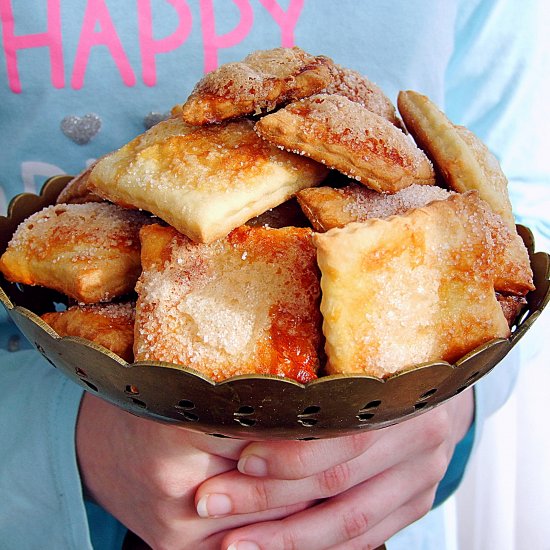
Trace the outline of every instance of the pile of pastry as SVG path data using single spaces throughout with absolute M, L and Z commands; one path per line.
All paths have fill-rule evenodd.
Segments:
M 235 375 L 270 374 L 306 382 L 318 376 L 341 373 L 363 373 L 382 378 L 426 362 L 441 360 L 453 362 L 490 339 L 507 336 L 533 285 L 529 256 L 515 226 L 505 178 L 495 157 L 473 133 L 452 123 L 429 98 L 412 91 L 400 92 L 396 109 L 380 88 L 355 71 L 340 66 L 325 56 L 313 56 L 296 47 L 253 52 L 241 62 L 229 63 L 204 76 L 184 104 L 174 106 L 170 117 L 103 158 L 68 184 L 54 205 L 32 215 L 19 226 L 0 262 L 0 268 L 7 280 L 53 288 L 70 297 L 69 308 L 42 316 L 60 335 L 76 335 L 95 341 L 128 361 L 164 362 L 194 368 L 217 382 Z

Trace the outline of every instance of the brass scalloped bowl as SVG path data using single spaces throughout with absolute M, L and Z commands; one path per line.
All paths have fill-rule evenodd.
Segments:
M 423 413 L 446 401 L 478 381 L 499 363 L 532 325 L 550 299 L 550 256 L 543 252 L 534 253 L 534 239 L 529 229 L 518 225 L 518 230 L 529 251 L 537 289 L 527 295 L 528 304 L 514 327 L 510 339 L 495 339 L 469 353 L 454 365 L 444 362 L 429 363 L 383 380 L 364 375 L 337 375 L 322 377 L 305 385 L 290 380 L 264 375 L 237 376 L 220 383 L 214 383 L 193 369 L 165 363 L 149 362 L 128 363 L 102 347 L 81 338 L 59 337 L 38 315 L 53 308 L 54 302 L 66 302 L 66 298 L 48 289 L 8 283 L 0 276 L 0 299 L 11 317 L 27 338 L 50 363 L 83 388 L 136 415 L 174 424 L 216 436 L 253 439 L 310 439 L 334 437 L 388 426 Z M 7 217 L 0 217 L 0 252 L 4 251 L 17 225 L 28 216 L 53 202 L 69 178 L 61 176 L 47 180 L 40 195 L 22 194 L 12 200 Z

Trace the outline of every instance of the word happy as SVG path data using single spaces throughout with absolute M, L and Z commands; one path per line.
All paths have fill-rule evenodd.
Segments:
M 221 49 L 231 47 L 241 42 L 251 31 L 255 19 L 251 0 L 230 0 L 238 12 L 238 22 L 231 30 L 223 34 L 216 33 L 216 12 L 213 0 L 198 0 L 199 10 L 199 22 L 194 20 L 187 0 L 163 0 L 173 12 L 177 27 L 170 35 L 155 39 L 153 32 L 153 20 L 155 16 L 152 0 L 136 0 L 137 38 L 143 83 L 148 86 L 155 86 L 157 81 L 157 58 L 162 54 L 174 51 L 182 46 L 188 38 L 194 25 L 200 25 L 205 73 L 218 67 L 218 54 Z M 12 92 L 20 93 L 24 90 L 20 77 L 18 54 L 22 49 L 47 48 L 51 72 L 51 85 L 56 88 L 66 88 L 67 82 L 61 12 L 61 0 L 47 0 L 47 19 L 44 23 L 46 31 L 33 34 L 18 34 L 11 0 L 0 0 L 0 17 L 8 83 Z M 84 12 L 70 77 L 69 85 L 74 89 L 82 88 L 91 53 L 98 47 L 106 48 L 126 86 L 134 86 L 137 82 L 136 72 L 125 51 L 105 0 L 87 0 Z M 281 46 L 290 48 L 294 43 L 294 30 L 305 0 L 290 0 L 285 11 L 276 0 L 256 0 L 267 11 L 281 31 Z

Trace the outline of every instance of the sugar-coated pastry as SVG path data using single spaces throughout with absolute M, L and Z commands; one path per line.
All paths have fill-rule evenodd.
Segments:
M 256 124 L 255 129 L 266 140 L 288 150 L 311 158 L 343 173 L 379 192 L 393 193 L 412 184 L 435 184 L 435 177 L 431 162 L 409 137 L 384 118 L 343 96 L 335 94 L 318 94 L 290 104 L 274 113 L 262 117 Z
M 453 362 L 476 347 L 494 338 L 508 336 L 510 332 L 508 323 L 496 298 L 494 288 L 494 262 L 505 246 L 494 235 L 486 213 L 493 214 L 474 193 L 452 195 L 448 200 L 437 201 L 402 215 L 356 223 L 314 235 L 321 274 L 323 329 L 326 339 L 327 367 L 328 373 L 364 373 L 378 377 L 384 377 L 425 362 L 440 360 Z
M 70 180 L 60 193 L 56 201 L 59 204 L 80 204 L 90 202 L 103 202 L 104 199 L 90 190 L 88 183 L 89 176 L 95 164 L 95 162 Z
M 473 133 L 466 128 L 453 124 L 431 99 L 415 91 L 401 91 L 398 96 L 398 108 L 408 129 L 419 145 L 424 149 L 444 178 L 449 187 L 459 192 L 477 190 L 481 198 L 487 202 L 505 221 L 511 231 L 515 231 L 515 223 L 508 192 L 508 183 L 498 161 L 483 142 Z
M 523 309 L 527 304 L 527 302 L 525 298 L 521 296 L 511 295 L 504 295 L 497 292 L 496 296 L 499 303 L 508 322 L 509 326 L 513 326 L 516 320 Z
M 198 83 L 185 103 L 174 107 L 172 113 L 176 116 L 180 116 L 189 124 L 202 125 L 272 110 L 278 105 L 317 93 L 323 89 L 331 80 L 330 66 L 333 62 L 325 56 L 313 56 L 297 47 L 254 51 L 240 62 L 228 63 L 205 75 Z
M 303 211 L 316 231 L 323 232 L 335 227 L 342 227 L 352 222 L 360 222 L 375 218 L 383 218 L 404 213 L 411 209 L 424 206 L 435 200 L 444 200 L 455 193 L 436 186 L 428 186 L 412 185 L 394 194 L 381 194 L 356 184 L 351 184 L 340 188 L 320 187 L 303 190 L 297 194 L 297 199 Z M 500 216 L 489 210 L 486 215 L 496 239 L 507 244 L 495 265 L 495 290 L 523 296 L 529 291 L 534 289 L 533 276 L 527 249 L 516 231 L 511 232 Z M 489 205 L 483 201 L 480 207 L 490 210 Z
M 289 377 L 305 383 L 316 376 L 321 348 L 321 322 L 319 308 L 319 277 L 311 230 L 306 228 L 288 228 L 276 229 L 244 226 L 233 231 L 227 237 L 209 244 L 195 243 L 172 228 L 154 224 L 143 228 L 141 233 L 143 271 L 137 285 L 136 325 L 134 351 L 136 360 L 163 361 L 194 368 L 215 381 L 219 381 L 235 375 L 258 373 Z
M 506 241 L 507 245 L 498 261 L 495 265 L 495 290 L 507 294 L 512 294 L 520 296 L 524 296 L 530 291 L 535 289 L 533 282 L 533 275 L 528 252 L 522 239 L 517 233 L 508 231 L 508 227 L 503 222 L 499 228 L 498 225 L 493 226 L 499 233 L 509 235 Z
M 73 336 L 87 339 L 108 349 L 128 362 L 133 362 L 133 351 L 135 304 L 130 302 L 113 302 L 102 304 L 78 305 L 72 306 L 63 311 L 45 313 L 40 317 L 47 323 L 61 336 Z
M 191 127 L 177 119 L 170 119 L 159 123 L 148 132 L 101 160 L 92 171 L 90 183 L 96 193 L 115 203 L 145 210 L 151 212 L 193 240 L 200 242 L 209 242 L 222 237 L 248 220 L 284 202 L 301 189 L 320 183 L 328 172 L 327 168 L 316 162 L 281 150 L 258 137 L 253 129 L 253 122 L 244 119 L 205 127 Z
M 380 87 L 356 71 L 334 63 L 329 66 L 332 78 L 330 84 L 321 92 L 329 94 L 338 94 L 346 97 L 352 101 L 359 103 L 369 110 L 385 118 L 399 128 L 403 128 L 403 125 L 397 114 L 396 108 Z
M 143 213 L 126 210 L 108 203 L 88 203 L 84 204 L 60 204 L 47 207 L 32 215 L 19 225 L 0 260 L 0 270 L 9 281 L 52 288 L 82 303 L 108 301 L 133 289 L 140 272 L 140 252 L 139 229 L 149 220 Z
M 296 196 L 298 203 L 310 222 L 315 231 L 323 232 L 335 227 L 342 227 L 354 221 L 358 221 L 352 213 L 348 211 L 347 206 L 353 203 L 354 197 L 349 195 L 346 191 L 353 188 L 358 187 L 358 195 L 361 190 L 376 193 L 362 186 L 350 186 L 342 188 L 336 188 L 325 186 L 302 190 Z M 316 189 L 317 193 L 309 193 L 308 191 Z
M 352 222 L 359 222 L 374 218 L 384 218 L 392 215 L 404 213 L 408 210 L 426 205 L 434 200 L 444 200 L 450 196 L 451 192 L 436 186 L 430 186 L 414 184 L 401 190 L 394 194 L 382 194 L 357 184 L 352 183 L 340 188 L 334 188 L 325 186 L 305 189 L 297 193 L 297 200 L 315 230 L 321 232 L 337 227 L 342 227 Z
M 508 182 L 497 160 L 487 147 L 476 135 L 466 128 L 453 124 L 448 118 L 428 97 L 413 91 L 405 91 L 399 93 L 398 102 L 399 109 L 410 132 L 416 140 L 426 151 L 451 188 L 459 192 L 476 190 L 482 198 L 505 223 L 512 237 L 508 247 L 504 253 L 506 259 L 501 265 L 506 266 L 506 270 L 495 282 L 496 291 L 525 295 L 529 290 L 533 290 L 532 275 L 528 254 L 523 242 L 517 233 L 508 192 Z

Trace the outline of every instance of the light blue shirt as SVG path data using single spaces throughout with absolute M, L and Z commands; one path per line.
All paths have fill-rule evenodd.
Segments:
M 393 101 L 401 88 L 424 92 L 443 108 L 454 122 L 470 127 L 495 151 L 510 179 L 510 189 L 518 220 L 534 229 L 539 247 L 548 250 L 548 162 L 533 144 L 548 128 L 533 110 L 544 103 L 537 94 L 536 1 L 494 0 L 411 1 L 363 0 L 244 0 L 228 2 L 193 1 L 172 2 L 20 0 L 0 3 L 2 44 L 0 51 L 1 116 L 0 121 L 0 206 L 4 211 L 10 198 L 21 191 L 38 192 L 45 178 L 61 172 L 78 173 L 87 163 L 127 142 L 185 98 L 205 71 L 225 62 L 239 60 L 252 50 L 297 44 L 311 53 L 328 55 L 341 64 L 357 70 L 381 86 Z M 93 505 L 85 507 L 75 454 L 74 431 L 82 391 L 49 366 L 34 350 L 3 352 L 0 374 L 0 549 L 119 549 L 125 530 L 118 522 Z M 476 439 L 481 436 L 483 420 L 505 401 L 514 385 L 517 363 L 512 356 L 476 385 Z M 440 523 L 431 523 L 429 518 L 395 536 L 387 548 L 441 548 Z M 471 446 L 472 431 L 458 452 L 440 492 L 449 493 L 460 480 Z M 16 333 L 12 324 L 4 323 L 0 334 L 6 350 Z

